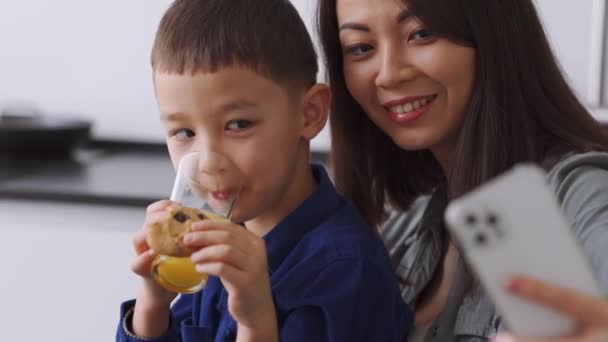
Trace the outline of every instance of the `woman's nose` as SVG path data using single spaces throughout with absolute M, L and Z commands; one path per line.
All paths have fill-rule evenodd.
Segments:
M 377 74 L 375 82 L 376 86 L 382 88 L 394 88 L 400 84 L 412 78 L 413 76 L 413 67 L 407 62 L 403 52 L 399 49 L 385 48 L 381 54 L 378 73 Z

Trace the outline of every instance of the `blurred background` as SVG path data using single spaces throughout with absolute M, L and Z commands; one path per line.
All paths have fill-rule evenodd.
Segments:
M 113 341 L 120 303 L 134 296 L 137 280 L 128 267 L 133 255 L 130 243 L 131 234 L 142 225 L 147 204 L 168 196 L 173 180 L 173 171 L 166 154 L 152 87 L 149 54 L 158 21 L 171 0 L 33 0 L 5 1 L 0 1 L 0 260 L 3 264 L 0 285 L 0 323 L 3 341 Z M 536 0 L 555 51 L 572 86 L 597 118 L 608 126 L 608 100 L 606 12 L 605 0 Z M 313 142 L 313 159 L 325 163 L 330 145 L 327 130 Z M 315 0 L 292 0 L 312 30 Z

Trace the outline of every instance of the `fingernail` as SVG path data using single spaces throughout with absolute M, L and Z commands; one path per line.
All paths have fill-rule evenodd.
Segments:
M 511 336 L 502 334 L 495 336 L 492 340 L 492 342 L 513 342 L 514 340 Z
M 514 277 L 510 279 L 507 284 L 507 288 L 510 292 L 514 293 L 518 293 L 521 292 L 522 288 L 524 285 L 522 280 L 516 277 Z

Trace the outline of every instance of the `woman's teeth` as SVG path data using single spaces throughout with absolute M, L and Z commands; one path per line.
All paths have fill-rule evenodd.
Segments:
M 407 103 L 403 105 L 399 105 L 388 108 L 391 112 L 399 114 L 405 114 L 418 109 L 426 105 L 432 101 L 435 97 L 435 95 L 434 95 L 416 100 L 412 102 Z

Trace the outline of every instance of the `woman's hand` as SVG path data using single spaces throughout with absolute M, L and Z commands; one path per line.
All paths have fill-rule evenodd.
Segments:
M 592 297 L 570 290 L 557 287 L 523 276 L 516 276 L 511 281 L 508 287 L 510 292 L 525 299 L 533 301 L 551 308 L 570 316 L 578 322 L 578 329 L 573 335 L 559 338 L 540 338 L 518 337 L 506 334 L 498 335 L 493 342 L 608 342 L 608 301 L 601 299 Z

